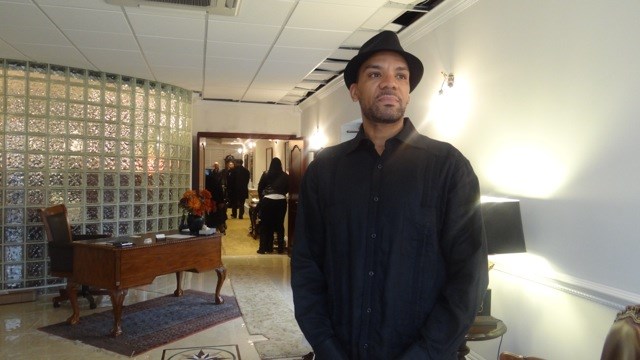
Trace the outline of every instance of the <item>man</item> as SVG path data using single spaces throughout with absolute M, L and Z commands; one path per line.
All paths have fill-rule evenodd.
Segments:
M 404 113 L 411 92 L 422 78 L 423 66 L 419 59 L 403 50 L 395 33 L 386 30 L 367 41 L 345 69 L 344 78 L 352 99 L 360 104 L 363 123 L 356 137 L 350 141 L 322 150 L 308 167 L 301 186 L 292 263 L 292 284 L 296 318 L 317 359 L 429 359 L 446 360 L 453 359 L 475 317 L 488 282 L 486 245 L 482 233 L 478 181 L 467 159 L 451 145 L 420 135 Z
M 231 171 L 228 179 L 229 183 L 228 185 L 230 190 L 229 197 L 230 204 L 232 213 L 230 217 L 242 219 L 245 211 L 244 206 L 245 201 L 248 197 L 248 185 L 250 178 L 250 171 L 243 166 L 243 159 L 238 159 L 234 161 L 235 165 L 231 167 Z

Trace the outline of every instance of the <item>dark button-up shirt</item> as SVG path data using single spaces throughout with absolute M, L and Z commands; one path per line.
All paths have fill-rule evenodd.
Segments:
M 454 359 L 475 316 L 488 282 L 486 244 L 483 237 L 479 201 L 479 183 L 468 160 L 454 147 L 419 134 L 409 120 L 405 119 L 403 130 L 385 143 L 385 150 L 380 156 L 361 130 L 354 139 L 321 151 L 307 169 L 301 188 L 292 261 L 292 282 L 296 320 L 320 360 L 351 359 Z

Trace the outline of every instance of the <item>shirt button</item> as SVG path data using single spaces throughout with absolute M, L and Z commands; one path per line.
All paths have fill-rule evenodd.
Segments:
M 382 164 L 378 164 L 377 167 L 378 169 L 382 169 L 383 167 L 383 165 Z
M 374 271 L 369 271 L 368 275 L 369 273 L 369 276 L 373 276 L 374 275 Z
M 371 238 L 375 239 L 377 236 L 374 232 L 372 235 L 371 233 Z
M 373 199 L 374 202 L 378 202 L 379 200 L 380 199 L 376 196 L 374 196 Z
M 372 312 L 371 308 L 367 308 L 366 312 L 369 313 L 371 313 Z
M 368 344 L 365 343 L 363 346 L 363 349 L 367 349 L 368 348 Z

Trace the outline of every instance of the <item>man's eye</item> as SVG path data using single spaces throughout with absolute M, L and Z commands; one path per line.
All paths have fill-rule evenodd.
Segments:
M 398 73 L 397 78 L 401 80 L 405 80 L 409 77 L 407 75 L 403 74 L 399 74 Z
M 369 76 L 371 78 L 375 78 L 380 77 L 380 74 L 378 73 L 369 73 L 368 77 Z

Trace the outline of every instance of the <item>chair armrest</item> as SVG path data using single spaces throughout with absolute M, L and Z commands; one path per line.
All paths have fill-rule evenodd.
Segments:
M 88 240 L 106 238 L 112 237 L 112 235 L 110 234 L 73 234 L 72 237 L 73 237 L 73 241 L 84 240 Z

